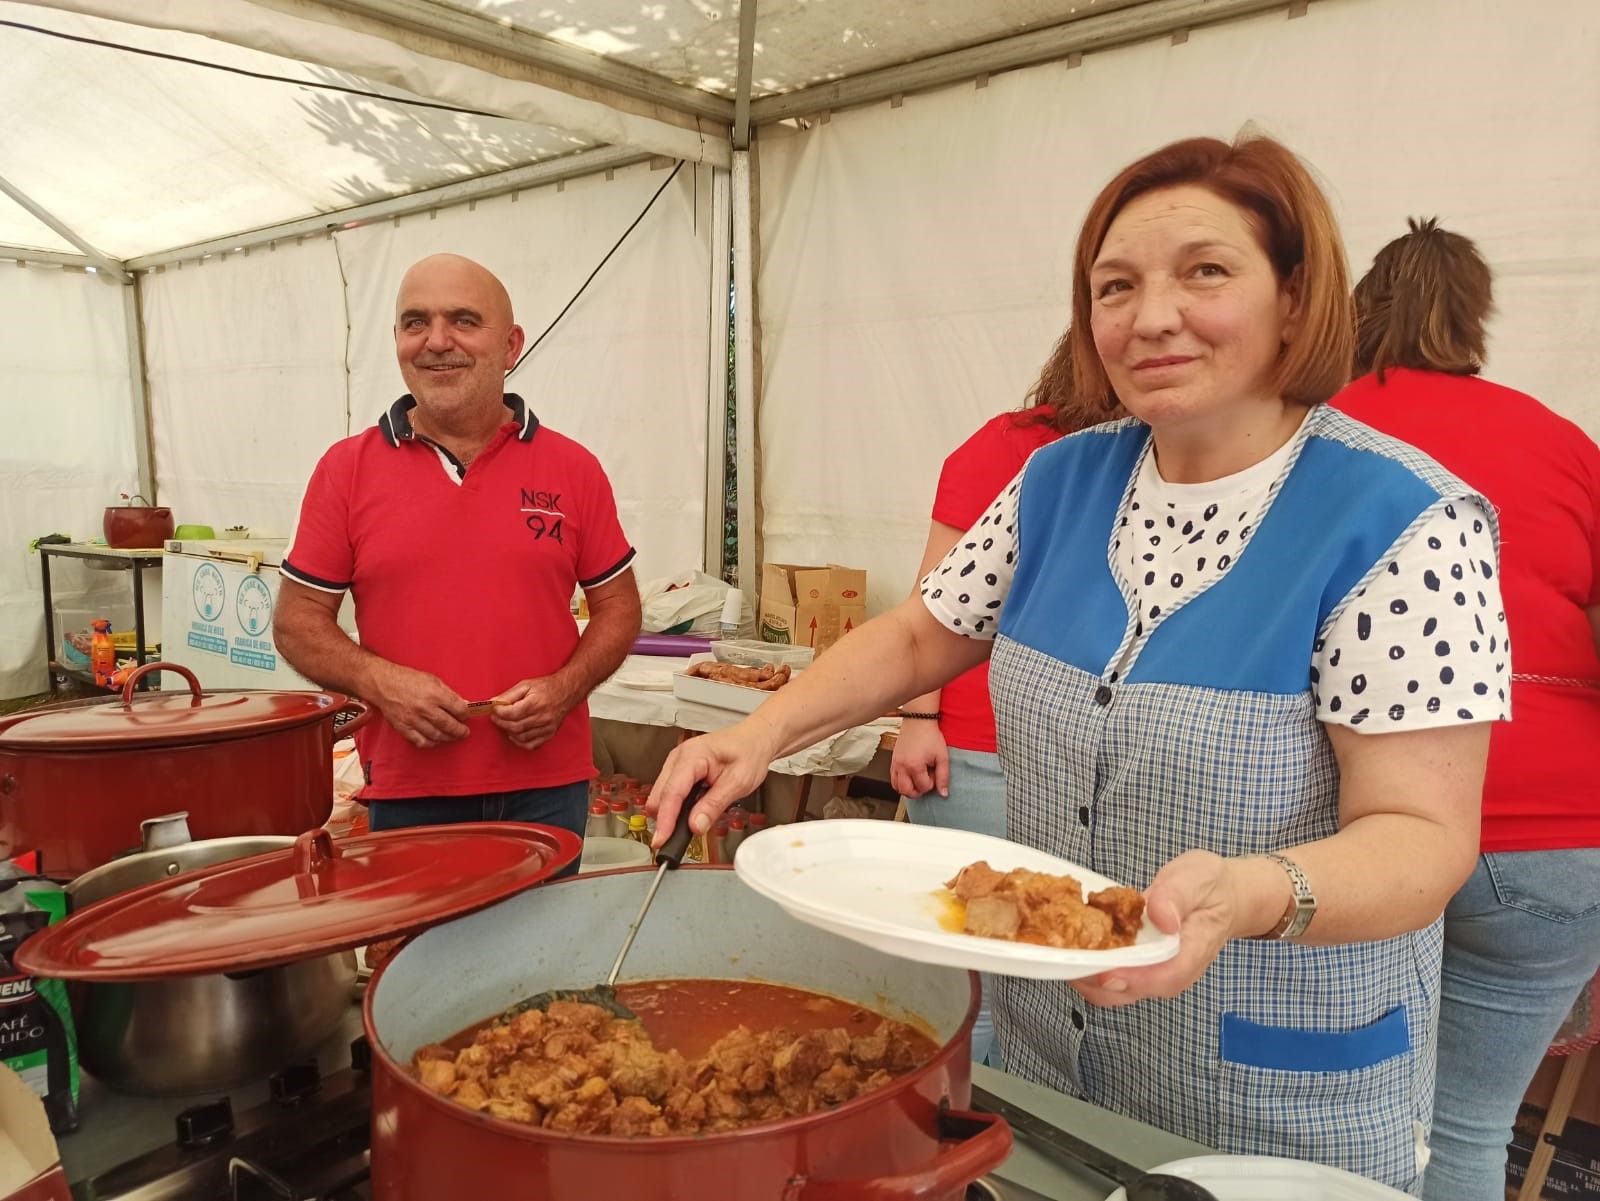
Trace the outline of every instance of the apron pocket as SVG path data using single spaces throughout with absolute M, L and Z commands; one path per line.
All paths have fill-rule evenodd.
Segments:
M 1228 1012 L 1221 1017 L 1220 1059 L 1237 1065 L 1294 1072 L 1336 1072 L 1361 1070 L 1408 1052 L 1412 1048 L 1404 1007 L 1399 1005 L 1371 1024 L 1348 1031 L 1317 1031 L 1257 1023 Z
M 1419 1179 L 1413 1124 L 1413 1061 L 1404 1008 L 1399 1006 L 1370 1025 L 1346 1032 L 1312 1031 L 1259 1024 L 1228 1013 L 1222 1017 L 1221 1059 L 1218 1066 L 1218 1150 L 1228 1153 L 1271 1155 L 1320 1162 L 1408 1191 Z

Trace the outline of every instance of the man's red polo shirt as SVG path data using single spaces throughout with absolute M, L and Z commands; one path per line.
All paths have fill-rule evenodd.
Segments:
M 627 568 L 635 555 L 619 524 L 612 488 L 597 459 L 577 442 L 539 424 L 517 395 L 506 395 L 511 418 L 465 471 L 445 450 L 415 435 L 408 416 L 415 400 L 403 396 L 374 427 L 336 444 L 321 458 L 308 485 L 293 546 L 281 568 L 286 576 L 309 587 L 335 593 L 350 589 L 361 644 L 385 659 L 434 674 L 470 702 L 489 698 L 524 679 L 548 675 L 567 663 L 579 638 L 569 607 L 574 588 L 601 585 Z M 478 794 L 574 783 L 594 776 L 587 706 L 579 704 L 548 743 L 530 752 L 514 746 L 485 718 L 470 719 L 467 738 L 441 747 L 415 748 L 385 721 L 375 720 L 356 735 L 371 799 Z

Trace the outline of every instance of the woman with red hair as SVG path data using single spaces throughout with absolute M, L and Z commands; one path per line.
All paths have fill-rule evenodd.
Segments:
M 1293 153 L 1268 138 L 1177 142 L 1131 164 L 1101 190 L 1081 229 L 1074 260 L 1072 338 L 1081 430 L 1039 450 L 907 602 L 865 625 L 739 726 L 682 744 L 667 761 L 651 797 L 666 829 L 695 782 L 711 782 L 689 819 L 695 828 L 759 782 L 772 758 L 922 692 L 988 658 L 1011 838 L 1146 890 L 1147 919 L 1181 941 L 1173 960 L 1065 984 L 999 977 L 994 1007 L 1006 1069 L 1223 1150 L 1320 1160 L 1407 1190 L 1417 1188 L 1432 1097 L 1442 909 L 1473 866 L 1489 723 L 1505 716 L 1509 663 L 1498 588 L 1494 517 L 1481 496 L 1428 458 L 1325 405 L 1348 380 L 1355 327 L 1341 242 L 1326 199 Z
M 1584 432 L 1531 397 L 1480 378 L 1492 301 L 1492 272 L 1472 241 L 1427 220 L 1385 246 L 1356 288 L 1358 379 L 1333 401 L 1343 411 L 1428 452 L 1495 503 L 1504 535 L 1502 593 L 1519 665 L 1510 687 L 1516 720 L 1493 730 L 1483 797 L 1481 853 L 1471 877 L 1446 910 L 1433 1153 L 1423 1189 L 1428 1201 L 1501 1201 L 1506 1185 L 1506 1150 L 1521 1099 L 1558 1026 L 1600 965 L 1600 780 L 1594 768 L 1600 725 L 1600 449 Z

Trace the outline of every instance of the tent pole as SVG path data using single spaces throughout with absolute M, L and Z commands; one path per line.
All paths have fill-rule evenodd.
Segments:
M 740 33 L 736 81 L 731 174 L 732 200 L 735 343 L 735 459 L 737 522 L 738 584 L 753 606 L 758 606 L 756 459 L 756 302 L 754 286 L 754 209 L 749 142 L 750 99 L 757 11 L 757 0 L 739 0 Z
M 712 119 L 648 104 L 640 114 L 638 102 L 589 87 L 575 92 L 568 80 L 554 87 L 547 71 L 487 50 L 467 51 L 447 39 L 354 14 L 333 14 L 317 0 L 273 0 L 269 3 L 218 4 L 211 0 L 164 0 L 160 3 L 130 4 L 125 0 L 38 0 L 44 6 L 152 28 L 180 31 L 352 74 L 404 90 L 420 98 L 489 111 L 497 116 L 561 129 L 589 142 L 631 146 L 655 155 L 726 165 L 726 126 Z
M 59 236 L 79 249 L 90 264 L 121 282 L 126 283 L 130 277 L 123 263 L 101 252 L 4 178 L 0 176 L 0 190 Z
M 749 134 L 754 45 L 757 21 L 757 0 L 741 0 L 739 7 L 740 20 L 732 144 L 734 151 L 747 150 L 749 146 Z
M 1289 0 L 1149 0 L 1128 7 L 1069 20 L 1061 24 L 821 84 L 759 98 L 752 105 L 751 119 L 759 125 L 874 102 L 898 95 L 933 89 L 985 75 L 1142 41 L 1184 29 L 1196 28 L 1276 9 L 1290 9 Z
M 141 287 L 137 275 L 129 275 L 122 286 L 124 317 L 139 487 L 139 491 L 152 505 L 157 503 L 152 441 L 150 431 L 148 394 L 143 332 Z
M 735 410 L 736 432 L 735 455 L 738 538 L 738 586 L 755 605 L 758 585 L 756 556 L 755 433 L 755 335 L 753 249 L 753 223 L 750 150 L 734 151 L 731 176 L 732 192 L 735 345 Z
M 706 416 L 706 479 L 704 560 L 706 573 L 721 579 L 726 568 L 724 526 L 728 458 L 726 450 L 731 320 L 730 302 L 732 230 L 730 172 L 713 167 L 711 177 L 711 274 L 708 321 L 708 385 Z
M 146 271 L 176 263 L 337 230 L 500 195 L 649 161 L 651 155 L 628 147 L 602 146 L 422 191 L 222 237 L 135 257 L 124 264 L 133 271 Z
M 92 266 L 99 268 L 86 257 L 79 254 L 26 248 L 18 246 L 0 245 L 0 261 L 13 261 L 22 265 L 48 265 L 72 268 L 82 270 Z
M 732 117 L 732 105 L 727 99 L 699 89 L 678 84 L 648 70 L 611 59 L 516 26 L 431 0 L 316 0 L 322 7 L 357 14 L 392 26 L 437 37 L 462 47 L 502 56 L 591 88 L 602 88 L 646 102 L 726 123 Z

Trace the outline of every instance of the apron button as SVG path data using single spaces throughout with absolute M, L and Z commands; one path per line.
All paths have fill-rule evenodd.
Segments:
M 1083 826 L 1088 827 L 1091 822 L 1091 814 L 1088 805 L 1078 807 L 1078 816 L 1080 821 Z
M 1071 1011 L 1071 1022 L 1074 1028 L 1080 1032 L 1084 1030 L 1085 1026 L 1085 1020 L 1082 1012 L 1075 1008 Z
M 1095 704 L 1102 706 L 1108 705 L 1112 699 L 1113 695 L 1113 689 L 1108 685 L 1102 684 L 1097 689 L 1094 695 Z

